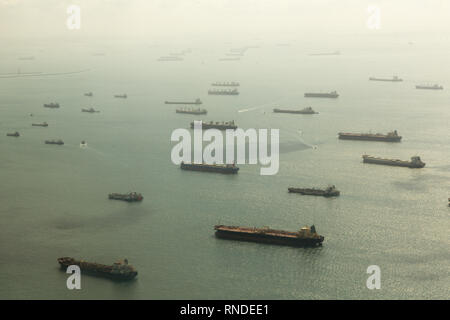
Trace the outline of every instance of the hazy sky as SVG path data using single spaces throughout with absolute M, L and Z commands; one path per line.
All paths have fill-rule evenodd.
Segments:
M 313 34 L 323 32 L 329 33 L 400 32 L 432 31 L 437 32 L 450 32 L 450 0 L 285 0 L 75 0 L 71 1 L 61 0 L 0 0 L 0 36 L 22 37 L 20 36 L 47 37 L 74 34 L 81 36 L 114 36 L 153 37 L 202 35 L 239 34 Z M 81 30 L 71 31 L 65 26 L 68 15 L 66 11 L 70 4 L 81 6 Z M 376 31 L 368 29 L 366 25 L 369 15 L 367 9 L 369 5 L 379 6 L 381 15 L 381 28 Z

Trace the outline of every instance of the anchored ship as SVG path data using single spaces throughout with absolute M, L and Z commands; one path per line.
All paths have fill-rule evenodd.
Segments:
M 16 132 L 12 133 L 8 133 L 5 135 L 9 136 L 14 137 L 19 137 L 20 135 L 20 133 L 16 131 Z
M 32 123 L 32 126 L 49 127 L 47 126 L 49 125 L 45 122 L 41 123 Z
M 340 191 L 336 189 L 337 188 L 333 185 L 321 190 L 323 189 L 307 188 L 297 188 L 289 187 L 288 190 L 289 193 L 298 193 L 304 195 L 322 196 L 327 197 L 338 196 L 340 195 Z
M 88 274 L 100 276 L 118 280 L 130 280 L 136 277 L 138 273 L 136 269 L 131 265 L 128 264 L 128 260 L 124 259 L 114 263 L 113 265 L 107 265 L 95 263 L 87 262 L 83 260 L 77 260 L 73 258 L 69 257 L 64 257 L 56 259 L 63 270 L 65 270 L 72 265 L 76 265 L 80 267 L 82 274 Z
M 369 80 L 374 81 L 380 81 L 395 82 L 399 82 L 403 81 L 402 79 L 397 76 L 393 76 L 392 78 L 382 78 L 370 77 Z
M 98 111 L 91 107 L 92 108 L 86 109 L 88 108 L 82 108 L 81 110 L 82 112 L 93 113 L 98 113 L 101 111 Z
M 295 232 L 271 229 L 267 227 L 263 228 L 241 227 L 237 226 L 215 225 L 214 228 L 216 237 L 224 239 L 255 242 L 300 247 L 313 246 L 320 246 L 325 238 L 317 233 L 314 224 L 310 227 L 302 227 L 299 231 Z
M 126 99 L 127 97 L 127 95 L 125 94 L 117 94 L 119 95 L 114 95 L 115 98 L 122 98 Z
M 413 168 L 422 168 L 426 165 L 421 160 L 419 156 L 415 156 L 411 157 L 411 161 L 406 161 L 394 159 L 385 159 L 377 157 L 373 157 L 368 155 L 364 155 L 362 156 L 364 164 L 365 163 L 369 163 L 376 164 L 393 166 L 397 166 Z
M 291 110 L 279 109 L 277 108 L 273 109 L 273 112 L 276 113 L 284 113 L 301 114 L 318 114 L 318 112 L 316 112 L 310 107 L 308 107 L 301 110 Z
M 93 93 L 91 92 L 87 92 L 89 93 L 85 93 L 84 95 L 90 97 L 94 96 L 93 95 Z
M 236 126 L 233 119 L 232 121 L 228 122 L 212 122 L 214 121 L 206 122 L 202 122 L 202 129 L 217 129 L 221 130 L 232 129 L 237 129 L 237 124 Z M 193 130 L 194 127 L 194 122 L 191 122 L 190 125 Z
M 45 140 L 45 144 L 53 144 L 60 145 L 64 145 L 64 142 L 60 139 L 58 140 Z
M 325 98 L 335 98 L 339 97 L 339 94 L 335 91 L 333 91 L 329 93 L 306 93 L 305 92 L 304 97 L 308 97 Z
M 198 97 L 195 101 L 191 102 L 187 101 L 189 102 L 179 101 L 181 102 L 169 101 L 165 101 L 165 104 L 179 104 L 194 105 L 198 105 L 202 104 L 202 102 Z
M 416 89 L 421 89 L 438 90 L 443 90 L 443 86 L 436 84 L 432 85 L 416 85 Z
M 241 85 L 237 82 L 216 82 L 211 84 L 213 86 L 215 86 L 236 87 L 240 86 Z
M 191 114 L 199 115 L 203 114 L 207 114 L 207 110 L 206 109 L 202 109 L 198 108 L 199 109 L 187 108 L 182 108 L 180 109 L 176 109 L 176 113 Z
M 131 192 L 126 194 L 112 193 L 108 195 L 109 199 L 126 201 L 129 202 L 138 202 L 143 200 L 143 198 L 142 194 L 134 192 Z
M 365 133 L 341 133 L 343 132 L 338 133 L 339 137 L 339 139 L 350 140 L 357 140 L 374 141 L 395 142 L 400 142 L 403 136 L 399 136 L 396 130 L 393 131 L 386 134 L 376 133 L 377 134 Z
M 187 163 L 181 162 L 180 168 L 184 170 L 198 171 L 213 172 L 227 174 L 237 174 L 239 170 L 240 169 L 234 165 L 236 164 L 227 164 L 223 165 L 213 164 L 205 164 Z
M 237 89 L 210 89 L 209 91 L 208 89 L 208 94 L 211 95 L 239 95 L 239 93 Z
M 49 108 L 60 108 L 60 107 L 59 103 L 47 103 L 49 104 L 44 104 L 44 107 Z

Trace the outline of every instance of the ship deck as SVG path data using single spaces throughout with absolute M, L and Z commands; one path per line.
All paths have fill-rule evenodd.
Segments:
M 252 234 L 263 234 L 273 236 L 278 236 L 294 238 L 298 238 L 298 233 L 296 232 L 292 232 L 288 231 L 271 229 L 255 228 L 248 227 L 230 226 L 215 226 L 215 230 L 221 231 L 225 231 L 241 233 Z

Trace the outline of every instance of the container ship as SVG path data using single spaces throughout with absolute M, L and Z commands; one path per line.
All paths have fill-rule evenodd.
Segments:
M 276 113 L 283 113 L 300 114 L 318 114 L 318 112 L 316 112 L 310 107 L 308 107 L 301 110 L 293 110 L 279 109 L 277 108 L 273 109 L 273 112 Z
M 340 195 L 340 191 L 336 189 L 337 188 L 333 185 L 324 189 L 306 188 L 299 188 L 289 187 L 288 190 L 289 193 L 296 193 L 304 195 L 322 196 L 327 197 L 338 196 Z
M 237 125 L 235 125 L 234 121 L 226 122 L 215 122 L 212 121 L 208 122 L 202 122 L 202 129 L 217 129 L 221 130 L 232 129 L 237 129 Z M 194 122 L 192 122 L 190 123 L 191 129 L 194 129 Z
M 20 135 L 20 133 L 16 131 L 16 132 L 12 133 L 8 133 L 5 135 L 12 137 L 19 137 Z
M 50 103 L 42 105 L 46 108 L 60 108 L 60 107 L 59 103 Z
M 208 94 L 211 95 L 239 95 L 239 93 L 237 89 L 210 89 L 209 91 L 208 89 Z
M 233 87 L 237 87 L 241 85 L 237 82 L 214 82 L 216 83 L 212 83 L 211 86 L 218 86 Z
M 199 109 L 187 108 L 179 108 L 181 109 L 176 109 L 176 113 L 188 114 L 192 114 L 197 115 L 207 114 L 207 110 L 206 109 L 202 109 L 198 108 Z
M 73 258 L 69 257 L 64 257 L 56 259 L 63 270 L 67 270 L 68 266 L 75 265 L 79 266 L 82 274 L 89 274 L 98 276 L 105 277 L 117 280 L 129 280 L 133 279 L 137 276 L 138 272 L 133 266 L 128 264 L 128 260 L 124 259 L 114 263 L 113 265 L 107 265 L 95 263 L 87 262 L 83 260 L 77 260 Z
M 91 107 L 92 108 L 82 108 L 81 110 L 82 112 L 93 113 L 98 113 L 101 111 L 98 111 Z
M 395 142 L 400 142 L 403 136 L 399 136 L 396 130 L 393 131 L 386 134 L 376 133 L 377 134 L 365 133 L 341 133 L 343 132 L 338 133 L 339 139 L 350 140 L 357 140 L 374 141 Z
M 310 227 L 304 226 L 297 232 L 278 230 L 267 228 L 258 228 L 220 225 L 215 225 L 214 228 L 216 237 L 224 239 L 244 241 L 291 246 L 297 247 L 320 246 L 325 238 L 317 233 L 314 225 Z
M 119 200 L 129 202 L 139 202 L 143 200 L 143 198 L 142 194 L 134 192 L 130 192 L 130 193 L 123 194 L 117 193 L 112 193 L 108 195 L 108 198 L 114 200 Z
M 416 89 L 420 89 L 437 90 L 443 90 L 443 86 L 436 84 L 432 85 L 416 85 Z
M 180 102 L 172 101 L 165 101 L 165 104 L 179 104 L 194 105 L 198 105 L 202 104 L 202 102 L 198 97 L 196 100 L 192 102 L 193 101 L 178 101 Z
M 329 93 L 306 93 L 305 92 L 304 97 L 308 97 L 325 98 L 338 98 L 339 96 L 339 94 L 335 91 L 333 91 Z
M 373 157 L 368 155 L 364 155 L 362 156 L 364 164 L 365 163 L 369 163 L 383 165 L 396 166 L 414 168 L 422 168 L 426 165 L 421 160 L 419 156 L 415 156 L 411 157 L 411 161 L 406 161 L 394 159 L 385 159 L 377 157 Z
M 199 171 L 210 172 L 220 173 L 227 174 L 237 174 L 239 170 L 240 169 L 234 165 L 236 164 L 227 164 L 223 165 L 215 164 L 206 164 L 187 163 L 181 162 L 180 168 L 183 170 Z
M 369 80 L 372 81 L 378 81 L 395 82 L 400 82 L 404 80 L 402 79 L 397 76 L 393 76 L 392 78 L 384 78 L 370 77 Z
M 64 142 L 60 139 L 58 140 L 45 140 L 45 144 L 51 144 L 60 145 L 64 145 Z
M 45 122 L 41 123 L 32 123 L 32 126 L 49 127 L 47 126 L 49 125 Z

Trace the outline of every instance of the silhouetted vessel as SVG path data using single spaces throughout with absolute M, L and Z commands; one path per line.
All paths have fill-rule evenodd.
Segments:
M 314 225 L 310 227 L 304 226 L 297 232 L 292 232 L 288 231 L 271 229 L 267 227 L 265 228 L 257 228 L 221 225 L 216 225 L 214 228 L 216 237 L 224 239 L 245 241 L 292 246 L 297 247 L 320 246 L 325 238 L 317 233 Z
M 101 111 L 98 111 L 91 107 L 92 108 L 82 108 L 81 110 L 82 112 L 93 113 L 98 113 Z
M 131 265 L 128 264 L 128 260 L 124 259 L 114 263 L 113 265 L 107 265 L 95 263 L 87 262 L 83 260 L 77 260 L 73 258 L 69 257 L 64 257 L 56 259 L 63 270 L 66 270 L 69 266 L 74 265 L 79 266 L 81 274 L 88 274 L 100 276 L 118 280 L 130 280 L 136 277 L 138 273 L 136 269 Z
M 45 122 L 41 123 L 32 123 L 32 127 L 33 126 L 48 127 L 48 123 Z
M 131 192 L 126 194 L 114 193 L 109 194 L 109 199 L 126 201 L 129 202 L 138 202 L 143 200 L 143 198 L 142 194 L 134 192 Z
M 88 93 L 83 94 L 88 97 L 92 97 L 93 95 L 93 93 L 92 92 L 88 92 Z
M 5 135 L 12 137 L 19 137 L 20 135 L 20 133 L 16 131 L 16 132 L 12 133 L 8 133 Z
M 335 91 L 333 91 L 329 93 L 305 93 L 304 96 L 307 97 L 324 98 L 335 98 L 339 97 L 339 94 Z
M 276 113 L 284 113 L 301 114 L 318 114 L 318 112 L 316 112 L 310 107 L 308 107 L 301 110 L 293 110 L 279 109 L 277 108 L 273 109 L 273 112 Z
M 181 109 L 176 109 L 176 113 L 189 114 L 199 115 L 203 114 L 207 114 L 207 110 L 206 109 L 202 109 L 198 108 L 199 109 L 187 108 L 179 108 Z
M 49 108 L 60 108 L 60 107 L 59 103 L 47 103 L 49 104 L 44 104 L 44 107 Z
M 237 129 L 237 124 L 236 126 L 233 120 L 229 122 L 212 122 L 214 121 L 206 122 L 202 122 L 202 129 L 217 129 L 221 130 L 232 129 Z M 192 121 L 190 125 L 193 130 L 194 127 L 194 121 L 193 123 Z
M 418 156 L 411 157 L 411 161 L 405 161 L 394 159 L 386 159 L 375 157 L 373 157 L 368 155 L 364 155 L 362 156 L 364 164 L 365 163 L 369 163 L 382 165 L 397 166 L 413 168 L 423 168 L 425 165 L 425 163 L 421 161 L 420 157 Z
M 122 98 L 126 99 L 127 97 L 127 95 L 125 94 L 118 94 L 113 96 L 116 98 Z
M 239 95 L 239 93 L 237 89 L 210 89 L 209 91 L 208 89 L 208 94 L 211 95 Z
M 369 80 L 374 81 L 378 81 L 395 82 L 399 82 L 403 81 L 402 79 L 397 76 L 393 76 L 392 78 L 384 78 L 370 77 Z
M 58 140 L 45 140 L 45 144 L 51 144 L 60 145 L 64 145 L 64 142 L 60 139 Z
M 350 140 L 357 140 L 374 141 L 395 142 L 400 142 L 402 136 L 399 136 L 396 130 L 393 131 L 386 134 L 376 133 L 377 134 L 365 133 L 341 133 L 343 132 L 338 133 L 339 137 L 339 139 Z
M 443 90 L 443 86 L 436 84 L 432 85 L 416 85 L 416 89 L 420 89 L 437 90 Z
M 80 147 L 87 147 L 87 143 L 84 139 L 82 142 L 81 140 Z
M 195 101 L 191 102 L 187 101 L 188 102 L 182 101 L 177 102 L 175 101 L 165 101 L 165 104 L 179 104 L 194 105 L 198 105 L 202 104 L 202 102 L 198 97 Z
M 222 165 L 216 164 L 211 164 L 187 163 L 181 162 L 180 168 L 184 170 L 212 172 L 227 174 L 237 174 L 239 170 L 240 169 L 234 165 L 236 164 L 226 164 Z
M 213 86 L 218 86 L 233 87 L 237 87 L 241 85 L 237 82 L 216 82 L 211 84 Z
M 288 192 L 293 193 L 298 193 L 304 195 L 322 196 L 327 197 L 338 196 L 340 195 L 340 191 L 336 189 L 337 188 L 333 185 L 329 186 L 325 189 L 305 188 L 296 188 L 290 187 L 288 188 Z

